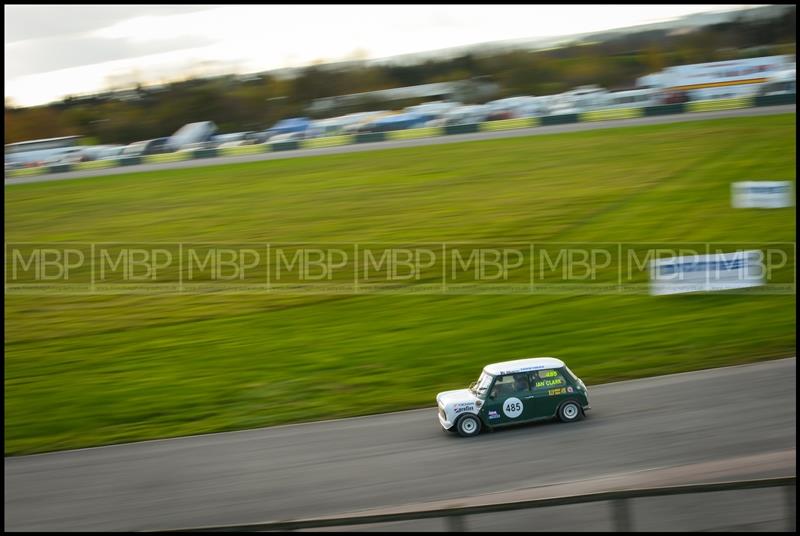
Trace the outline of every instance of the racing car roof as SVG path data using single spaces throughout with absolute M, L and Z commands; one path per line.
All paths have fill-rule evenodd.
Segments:
M 566 366 L 561 360 L 549 357 L 541 357 L 539 358 L 529 358 L 490 364 L 485 367 L 484 371 L 493 375 L 498 375 L 518 373 L 543 369 L 558 368 Z

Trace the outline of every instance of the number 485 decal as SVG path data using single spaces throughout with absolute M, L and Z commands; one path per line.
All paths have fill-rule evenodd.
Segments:
M 522 402 L 517 398 L 513 397 L 506 400 L 503 405 L 503 412 L 507 417 L 511 418 L 515 418 L 521 415 L 523 410 L 523 406 Z

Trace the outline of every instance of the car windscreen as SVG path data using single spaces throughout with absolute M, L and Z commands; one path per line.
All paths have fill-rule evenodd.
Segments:
M 485 398 L 494 377 L 484 371 L 482 371 L 481 375 L 477 381 L 472 388 L 473 393 L 480 398 Z

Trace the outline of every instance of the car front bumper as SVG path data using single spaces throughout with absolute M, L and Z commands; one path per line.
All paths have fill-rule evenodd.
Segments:
M 441 425 L 445 430 L 448 430 L 453 427 L 453 423 L 447 420 L 446 415 L 443 409 L 439 408 L 438 414 L 438 418 Z

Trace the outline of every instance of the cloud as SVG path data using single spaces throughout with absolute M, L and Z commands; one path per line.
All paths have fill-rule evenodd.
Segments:
M 186 14 L 215 8 L 216 6 L 145 5 L 129 6 L 73 5 L 69 6 L 57 5 L 18 6 L 4 6 L 5 22 L 5 36 L 4 40 L 6 45 L 23 41 L 67 35 L 77 35 L 108 27 L 130 18 L 148 15 L 156 16 Z
M 155 41 L 143 42 L 134 42 L 124 39 L 108 39 L 70 35 L 60 35 L 53 37 L 22 41 L 7 46 L 5 74 L 6 79 L 86 65 L 102 63 L 117 60 L 141 57 L 153 54 L 200 47 L 212 44 L 213 40 L 199 35 L 183 36 Z

